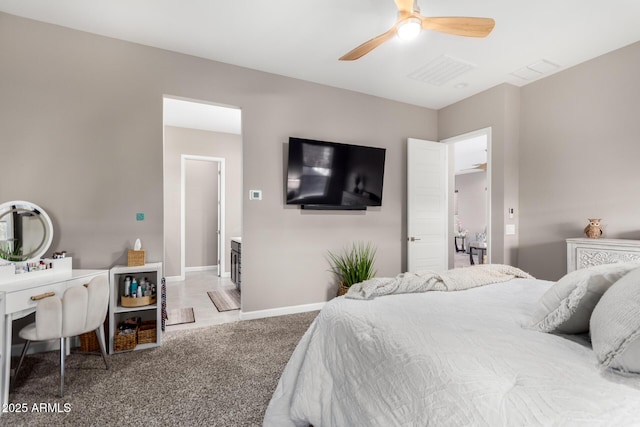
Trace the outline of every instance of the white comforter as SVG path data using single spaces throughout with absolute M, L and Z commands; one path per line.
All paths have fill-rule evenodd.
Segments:
M 462 291 L 391 295 L 367 301 L 337 298 L 327 303 L 300 342 L 285 369 L 265 415 L 264 426 L 284 427 L 288 426 L 343 427 L 368 426 L 455 426 L 606 425 L 615 426 L 640 425 L 640 376 L 624 376 L 601 370 L 588 343 L 577 338 L 536 332 L 522 327 L 527 324 L 535 303 L 552 283 L 530 279 L 514 279 L 506 282 Z
M 351 285 L 345 297 L 356 299 L 372 299 L 376 297 L 394 294 L 409 293 L 419 293 L 435 291 L 458 291 L 505 281 L 515 278 L 533 278 L 531 275 L 515 267 L 501 264 L 482 264 L 464 268 L 457 268 L 441 272 L 427 271 L 416 273 L 407 272 L 399 274 L 394 278 L 375 278 Z

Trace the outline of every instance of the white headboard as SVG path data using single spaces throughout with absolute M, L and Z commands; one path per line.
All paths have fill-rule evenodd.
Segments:
M 595 265 L 634 261 L 640 261 L 640 240 L 616 239 L 571 238 L 566 240 L 567 246 L 567 273 L 571 272 L 575 270 Z

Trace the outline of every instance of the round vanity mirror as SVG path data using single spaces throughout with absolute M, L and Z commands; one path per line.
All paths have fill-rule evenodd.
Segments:
M 35 204 L 24 201 L 10 201 L 0 205 L 0 261 L 11 262 L 24 262 L 42 257 L 49 248 L 53 237 L 53 228 L 51 220 L 45 211 Z

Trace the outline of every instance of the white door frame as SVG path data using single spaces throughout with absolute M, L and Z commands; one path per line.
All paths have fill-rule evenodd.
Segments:
M 225 171 L 225 158 L 195 155 L 181 154 L 181 179 L 180 202 L 180 226 L 181 234 L 180 239 L 181 249 L 180 274 L 181 280 L 185 280 L 186 258 L 185 252 L 186 244 L 186 160 L 193 160 L 213 162 L 217 162 L 218 166 L 218 234 L 217 238 L 218 252 L 218 277 L 222 277 L 226 274 L 225 269 Z
M 491 263 L 491 257 L 493 246 L 491 243 L 492 227 L 491 207 L 492 195 L 491 190 L 492 186 L 491 173 L 491 159 L 492 127 L 487 127 L 439 141 L 446 144 L 453 144 L 460 141 L 482 136 L 486 136 L 487 146 L 487 159 L 486 179 L 487 185 L 486 202 L 487 252 L 487 263 Z M 449 264 L 451 265 L 452 246 L 453 230 L 446 231 L 450 241 L 448 246 Z M 455 171 L 452 169 L 449 179 L 449 196 L 453 199 L 453 192 L 455 189 L 451 180 L 455 179 L 454 175 Z M 452 218 L 454 213 L 450 205 L 449 214 L 449 218 Z

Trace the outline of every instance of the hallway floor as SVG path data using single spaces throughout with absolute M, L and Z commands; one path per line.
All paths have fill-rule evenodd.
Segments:
M 167 311 L 176 308 L 185 308 L 192 307 L 194 311 L 195 323 L 190 323 L 166 326 L 167 332 L 198 328 L 220 324 L 239 321 L 239 310 L 218 312 L 215 306 L 207 294 L 208 291 L 224 289 L 231 289 L 235 287 L 230 278 L 223 278 L 217 277 L 215 270 L 208 270 L 204 271 L 187 272 L 184 281 L 168 281 L 166 285 L 167 293 Z
M 471 265 L 469 255 L 465 252 L 462 252 L 458 253 L 454 253 L 454 268 L 457 268 L 468 267 Z

